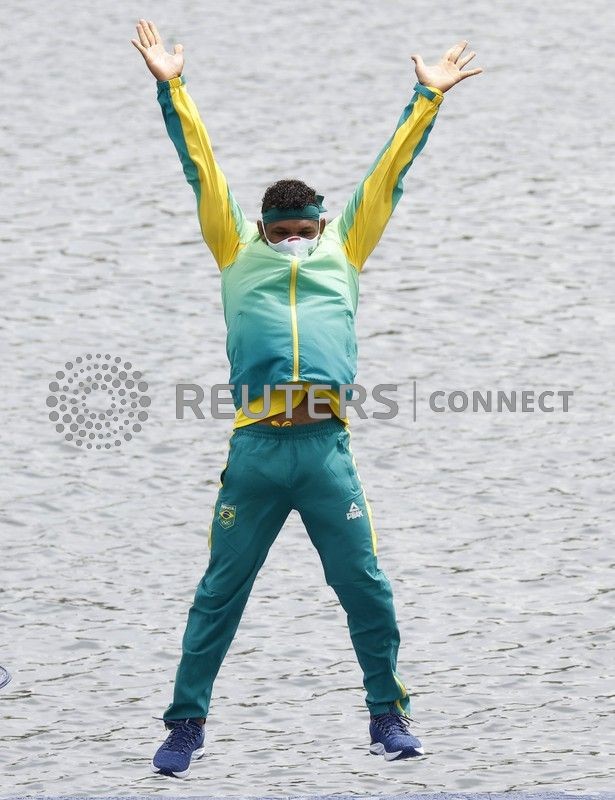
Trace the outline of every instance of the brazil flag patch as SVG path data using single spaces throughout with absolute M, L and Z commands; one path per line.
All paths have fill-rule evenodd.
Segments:
M 218 519 L 221 526 L 226 529 L 231 528 L 235 524 L 236 514 L 236 506 L 234 505 L 221 504 L 218 514 Z

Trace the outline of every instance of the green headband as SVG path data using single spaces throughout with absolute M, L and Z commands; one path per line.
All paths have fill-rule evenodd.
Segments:
M 265 224 L 272 222 L 290 219 L 300 219 L 319 220 L 321 213 L 327 210 L 322 204 L 324 196 L 320 195 L 316 195 L 316 203 L 307 204 L 301 208 L 280 209 L 275 206 L 262 213 L 262 219 Z

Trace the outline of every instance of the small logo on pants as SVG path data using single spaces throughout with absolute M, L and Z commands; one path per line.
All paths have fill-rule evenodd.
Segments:
M 236 505 L 231 505 L 221 504 L 218 515 L 219 522 L 221 526 L 227 529 L 231 527 L 235 524 L 236 514 Z
M 363 516 L 363 511 L 356 503 L 352 502 L 346 516 L 348 520 L 358 518 Z

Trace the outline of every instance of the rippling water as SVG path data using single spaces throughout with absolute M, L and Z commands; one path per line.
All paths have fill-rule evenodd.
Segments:
M 286 794 L 529 789 L 604 790 L 613 788 L 612 573 L 613 466 L 612 379 L 614 362 L 612 178 L 615 118 L 608 88 L 613 48 L 606 35 L 607 1 L 434 4 L 425 2 L 269 4 L 131 3 L 8 3 L 5 12 L 2 214 L 2 576 L 0 582 L 0 659 L 14 676 L 1 695 L 0 793 Z M 414 81 L 407 57 L 417 50 L 432 59 L 458 38 L 468 37 L 486 71 L 447 94 L 428 146 L 406 177 L 406 193 L 363 275 L 359 328 L 362 383 L 397 382 L 403 415 L 390 422 L 352 418 L 353 449 L 374 510 L 381 565 L 392 582 L 402 636 L 399 669 L 413 693 L 413 717 L 428 754 L 423 760 L 388 764 L 370 756 L 361 677 L 341 611 L 297 516 L 289 518 L 255 584 L 244 618 L 214 688 L 206 754 L 186 784 L 149 775 L 148 762 L 163 733 L 158 717 L 169 702 L 187 608 L 208 560 L 207 528 L 231 423 L 174 419 L 174 385 L 182 380 L 206 385 L 227 379 L 218 273 L 199 236 L 193 198 L 165 132 L 152 80 L 130 42 L 137 15 L 152 16 L 167 39 L 185 44 L 187 79 L 237 198 L 252 217 L 267 183 L 296 174 L 323 191 L 329 211 L 336 214 L 394 127 Z M 65 361 L 90 350 L 128 357 L 146 374 L 153 402 L 151 418 L 135 441 L 110 453 L 83 452 L 63 444 L 46 417 L 47 382 Z M 436 389 L 574 390 L 570 413 L 434 414 L 426 397 Z M 417 380 L 417 421 L 412 422 L 412 381 Z

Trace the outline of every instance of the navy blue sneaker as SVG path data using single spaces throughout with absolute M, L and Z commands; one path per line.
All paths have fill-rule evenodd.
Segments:
M 409 717 L 403 716 L 395 712 L 390 712 L 370 717 L 370 734 L 371 738 L 370 753 L 377 755 L 384 755 L 385 760 L 389 761 L 414 757 L 425 754 L 421 741 L 410 733 L 409 728 L 410 721 Z
M 150 766 L 153 772 L 180 778 L 186 778 L 190 771 L 190 765 L 193 758 L 198 759 L 204 755 L 205 726 L 192 719 L 173 721 L 167 721 L 166 725 L 171 728 L 170 732 L 165 741 L 156 752 Z

